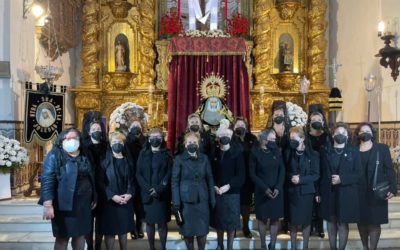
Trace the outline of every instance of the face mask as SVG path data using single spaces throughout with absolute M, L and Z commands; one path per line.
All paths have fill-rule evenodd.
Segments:
M 347 139 L 347 136 L 346 136 L 342 134 L 338 134 L 333 137 L 334 141 L 338 144 L 341 144 L 346 143 Z
M 130 131 L 130 135 L 134 136 L 138 136 L 141 132 L 141 128 L 139 127 L 135 126 L 133 127 L 132 127 Z
M 91 133 L 91 138 L 96 141 L 100 141 L 102 136 L 102 135 L 101 131 L 96 131 Z
M 193 154 L 193 153 L 197 152 L 198 148 L 198 145 L 196 144 L 189 144 L 187 147 L 188 152 Z
M 111 146 L 113 152 L 118 154 L 122 152 L 124 147 L 123 144 L 119 143 L 116 143 Z
M 222 145 L 228 145 L 230 143 L 231 139 L 229 137 L 225 136 L 221 137 L 220 136 L 219 140 Z
M 297 140 L 291 139 L 290 142 L 290 146 L 292 149 L 296 149 L 300 144 L 301 143 Z
M 316 130 L 318 130 L 322 129 L 323 125 L 322 126 L 322 122 L 312 122 L 311 125 L 312 128 Z
M 78 150 L 78 149 L 80 145 L 80 144 L 79 140 L 75 139 L 69 139 L 71 140 L 66 140 L 63 144 L 63 149 L 68 153 L 72 153 Z
M 240 136 L 244 135 L 246 131 L 247 130 L 243 127 L 239 127 L 235 129 L 235 133 Z
M 284 117 L 283 116 L 279 116 L 274 118 L 274 123 L 278 124 L 282 124 L 284 120 Z
M 158 138 L 153 138 L 149 139 L 149 141 L 152 147 L 157 148 L 162 144 L 162 139 Z
M 365 132 L 360 134 L 359 133 L 358 137 L 361 141 L 366 142 L 372 139 L 372 134 Z
M 267 141 L 266 146 L 268 149 L 272 150 L 277 148 L 277 143 L 274 141 Z
M 200 128 L 200 126 L 198 125 L 192 125 L 188 128 L 193 132 L 198 132 Z

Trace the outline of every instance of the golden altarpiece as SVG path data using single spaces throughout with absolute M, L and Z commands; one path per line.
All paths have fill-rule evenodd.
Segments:
M 165 11 L 167 1 L 145 0 L 85 0 L 83 8 L 83 26 L 81 58 L 83 62 L 81 83 L 73 91 L 76 95 L 75 102 L 77 127 L 81 126 L 83 114 L 90 110 L 101 111 L 107 118 L 115 108 L 124 102 L 131 101 L 143 106 L 150 117 L 149 126 L 162 126 L 166 128 L 167 116 L 167 94 L 168 64 L 172 58 L 168 51 L 169 39 L 159 39 L 157 30 L 161 11 Z M 326 0 L 252 0 L 247 2 L 250 23 L 252 24 L 250 32 L 251 38 L 247 43 L 248 55 L 244 57 L 251 78 L 251 122 L 253 130 L 260 130 L 265 126 L 269 118 L 272 102 L 276 100 L 292 101 L 301 105 L 308 111 L 308 104 L 321 103 L 328 111 L 328 101 L 329 89 L 325 84 L 325 74 L 327 41 L 325 37 L 326 27 Z M 281 49 L 291 48 L 290 68 L 282 69 L 278 63 Z M 311 84 L 304 106 L 299 81 L 304 74 L 310 80 Z M 124 68 L 119 65 L 118 59 L 122 60 Z M 124 51 L 120 51 L 120 44 L 124 44 Z

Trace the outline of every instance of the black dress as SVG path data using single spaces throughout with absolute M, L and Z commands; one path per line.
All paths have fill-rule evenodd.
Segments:
M 137 165 L 136 177 L 140 188 L 142 202 L 144 205 L 144 222 L 151 224 L 163 224 L 169 222 L 171 218 L 171 205 L 170 207 L 171 198 L 170 181 L 172 165 L 172 157 L 167 150 L 163 149 L 153 152 L 150 148 L 146 148 L 140 153 Z M 153 187 L 157 193 L 157 197 L 153 197 L 149 195 L 149 191 Z
M 251 179 L 250 174 L 249 158 L 252 148 L 257 145 L 258 141 L 257 142 L 257 137 L 251 133 L 247 132 L 245 135 L 243 142 L 238 136 L 234 135 L 233 139 L 235 143 L 242 147 L 240 148 L 242 149 L 245 162 L 245 181 L 241 189 L 240 194 L 240 204 L 243 205 L 250 206 L 253 200 L 254 186 L 254 184 Z
M 258 220 L 277 219 L 284 217 L 284 196 L 283 187 L 285 176 L 285 169 L 281 153 L 277 149 L 276 151 L 264 150 L 260 148 L 253 148 L 250 157 L 250 175 L 255 185 L 255 203 L 256 217 Z M 279 190 L 279 195 L 273 199 L 269 198 L 264 192 L 269 188 L 273 191 L 275 189 Z
M 106 159 L 102 161 L 102 166 L 105 172 L 105 192 L 107 196 L 107 201 L 103 205 L 103 209 L 98 217 L 99 221 L 99 233 L 105 235 L 118 235 L 125 234 L 132 231 L 134 223 L 133 216 L 133 203 L 131 198 L 128 203 L 123 205 L 115 203 L 112 199 L 113 195 L 131 194 L 133 198 L 133 177 L 131 172 L 131 168 L 126 157 L 121 159 L 112 157 L 111 160 L 109 154 Z
M 361 160 L 362 164 L 361 171 L 362 176 L 361 178 L 359 194 L 360 194 L 360 203 L 361 213 L 360 222 L 364 224 L 384 224 L 388 223 L 388 200 L 380 200 L 374 197 L 372 189 L 373 185 L 373 179 L 375 171 L 378 152 L 379 152 L 379 159 L 380 163 L 378 167 L 377 183 L 384 181 L 389 181 L 390 185 L 390 193 L 397 194 L 396 177 L 391 158 L 389 149 L 387 145 L 378 143 L 374 143 L 372 148 L 366 152 L 361 152 Z
M 240 228 L 240 190 L 245 178 L 245 164 L 242 152 L 237 146 L 232 146 L 228 151 L 223 151 L 218 148 L 213 156 L 212 164 L 214 180 L 214 186 L 221 187 L 227 184 L 230 184 L 230 190 L 227 192 L 221 195 L 216 194 L 216 204 L 212 216 L 212 221 L 211 226 L 218 230 L 228 231 L 232 231 Z
M 328 221 L 332 221 L 333 218 L 342 223 L 355 223 L 359 221 L 359 213 L 360 209 L 358 200 L 359 196 L 358 192 L 359 186 L 361 167 L 360 155 L 357 149 L 350 145 L 346 145 L 346 147 L 342 149 L 335 148 L 325 149 L 321 150 L 321 155 L 322 169 L 319 187 L 321 199 L 320 212 L 322 218 Z M 341 183 L 336 185 L 332 185 L 332 175 L 339 175 Z
M 180 228 L 180 232 L 184 237 L 199 236 L 204 236 L 208 234 L 209 230 L 210 209 L 212 209 L 215 205 L 215 197 L 214 184 L 211 167 L 207 156 L 201 153 L 200 152 L 196 159 L 191 158 L 189 154 L 185 151 L 184 153 L 177 156 L 173 167 L 171 184 L 172 186 L 172 200 L 175 207 L 180 207 L 184 223 Z
M 319 177 L 319 154 L 313 150 L 306 148 L 305 152 L 299 153 L 295 150 L 292 150 L 290 160 L 290 164 L 287 168 L 288 173 L 287 174 L 289 208 L 288 221 L 293 225 L 310 225 L 312 221 L 312 216 L 313 202 L 316 190 L 315 186 L 315 182 Z M 299 175 L 300 183 L 296 185 L 291 182 L 292 175 Z
M 74 158 L 68 155 L 66 158 L 66 162 L 64 168 L 73 168 L 77 169 L 78 173 L 77 174 L 75 190 L 73 198 L 73 202 L 72 211 L 60 211 L 57 201 L 53 204 L 54 208 L 55 217 L 51 220 L 52 224 L 53 236 L 63 238 L 76 237 L 88 234 L 92 229 L 92 223 L 91 204 L 93 199 L 94 185 L 92 182 L 90 177 L 92 168 L 88 160 L 85 156 L 80 155 Z

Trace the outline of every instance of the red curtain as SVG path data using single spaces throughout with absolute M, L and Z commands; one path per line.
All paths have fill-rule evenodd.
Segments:
M 174 55 L 169 67 L 168 94 L 168 147 L 172 150 L 174 150 L 177 139 L 186 128 L 187 116 L 197 110 L 201 103 L 201 98 L 198 90 L 199 84 L 204 76 L 208 73 L 218 74 L 224 78 L 228 87 L 228 93 L 226 96 L 226 103 L 234 116 L 241 116 L 246 117 L 248 121 L 250 117 L 249 104 L 249 80 L 246 66 L 242 55 L 217 55 L 213 56 L 199 55 Z

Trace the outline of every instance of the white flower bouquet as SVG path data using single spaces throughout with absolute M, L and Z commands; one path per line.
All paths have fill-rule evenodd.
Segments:
M 291 102 L 286 102 L 287 115 L 289 118 L 291 128 L 292 127 L 301 126 L 305 126 L 307 122 L 308 117 L 306 112 L 299 106 L 298 105 Z
M 198 30 L 189 30 L 185 32 L 182 36 L 191 37 L 208 37 L 212 38 L 223 37 L 227 38 L 231 37 L 229 33 L 226 33 L 222 30 L 217 29 L 215 30 L 202 31 Z
M 10 139 L 2 135 L 0 135 L 0 172 L 7 172 L 11 170 L 12 168 L 16 168 L 22 166 L 24 162 L 28 161 L 28 159 L 29 159 L 27 150 L 23 147 L 21 146 L 19 141 L 12 139 Z
M 126 130 L 130 127 L 130 123 L 133 119 L 138 120 L 143 124 L 147 124 L 148 120 L 148 114 L 144 112 L 144 108 L 141 106 L 131 102 L 127 102 L 125 103 L 124 103 L 118 107 L 111 113 L 110 118 L 110 126 L 111 130 L 117 129 L 117 128 Z
M 397 147 L 391 147 L 390 150 L 391 157 L 393 164 L 400 164 L 400 145 L 395 146 Z

